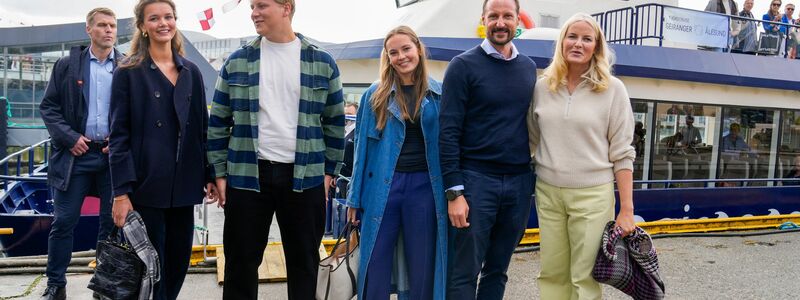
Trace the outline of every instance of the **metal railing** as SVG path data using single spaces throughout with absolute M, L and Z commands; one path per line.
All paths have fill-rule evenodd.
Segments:
M 784 54 L 784 51 L 790 44 L 789 33 L 800 30 L 800 25 L 754 19 L 711 12 L 700 11 L 667 5 L 651 3 L 597 13 L 592 15 L 603 29 L 608 43 L 642 45 L 647 41 L 653 40 L 661 48 L 664 44 L 664 8 L 671 8 L 727 17 L 728 23 L 735 22 L 740 26 L 750 26 L 755 25 L 756 34 L 753 38 L 757 44 L 763 36 L 774 34 L 778 36 L 779 46 L 777 53 L 754 52 L 753 54 L 772 55 Z M 736 38 L 732 36 L 730 28 L 728 29 L 729 37 L 728 47 L 723 49 L 726 52 L 738 51 L 732 45 Z M 781 31 L 766 33 L 764 27 L 766 26 L 777 26 Z
M 47 164 L 49 160 L 49 155 L 51 139 L 47 139 L 18 151 L 0 160 L 0 167 L 4 172 L 0 176 L 4 191 L 7 192 L 9 187 L 9 181 L 46 182 L 47 178 L 40 176 L 33 176 L 37 166 L 35 158 L 36 156 L 36 151 L 39 147 L 43 149 L 43 160 L 42 164 Z M 15 165 L 14 173 L 9 173 L 10 169 L 9 165 Z M 23 163 L 27 163 L 27 168 L 26 172 L 23 172 Z M 23 156 L 27 154 L 27 160 Z

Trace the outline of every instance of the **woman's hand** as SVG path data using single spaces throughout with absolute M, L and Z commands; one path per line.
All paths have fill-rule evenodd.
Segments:
M 358 208 L 347 207 L 347 220 L 354 225 L 358 225 L 360 222 L 361 221 L 357 219 L 357 214 Z
M 126 218 L 129 212 L 134 210 L 127 194 L 115 197 L 113 201 L 112 211 L 112 215 L 114 223 L 117 227 L 122 228 L 126 222 Z
M 635 224 L 633 212 L 629 211 L 621 210 L 616 219 L 616 226 L 620 228 L 623 232 L 623 236 L 627 236 L 634 231 L 636 226 Z

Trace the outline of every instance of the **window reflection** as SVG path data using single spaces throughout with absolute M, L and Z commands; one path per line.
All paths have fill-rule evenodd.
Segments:
M 775 110 L 747 108 L 724 108 L 722 143 L 718 172 L 718 179 L 749 179 L 767 178 L 774 173 L 774 162 L 777 149 L 777 126 L 779 114 Z M 768 182 L 723 182 L 721 186 L 766 186 Z
M 783 181 L 781 185 L 800 185 L 800 111 L 784 111 L 781 132 L 781 143 L 778 152 L 777 171 L 776 177 L 783 178 L 795 178 L 799 180 Z
M 711 173 L 716 133 L 716 117 L 720 108 L 715 106 L 693 105 L 685 105 L 662 103 L 657 105 L 656 114 L 656 131 L 651 175 L 654 180 L 706 179 L 713 178 Z M 701 183 L 680 183 L 670 185 L 670 187 L 699 187 L 705 185 Z

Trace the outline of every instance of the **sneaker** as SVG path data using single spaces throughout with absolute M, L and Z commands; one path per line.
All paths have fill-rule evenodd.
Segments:
M 42 295 L 41 300 L 65 300 L 66 298 L 66 294 L 65 287 L 49 286 L 48 286 Z

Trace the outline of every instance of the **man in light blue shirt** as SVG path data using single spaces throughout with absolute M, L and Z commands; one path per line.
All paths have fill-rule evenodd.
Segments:
M 41 299 L 66 299 L 66 280 L 65 273 L 71 259 L 74 230 L 80 219 L 82 206 L 87 195 L 97 196 L 99 200 L 99 221 L 98 240 L 106 239 L 114 225 L 111 216 L 111 182 L 107 142 L 109 131 L 109 111 L 112 77 L 117 61 L 122 56 L 114 48 L 117 35 L 117 24 L 114 12 L 106 8 L 96 8 L 88 13 L 86 19 L 86 30 L 91 42 L 90 47 L 82 46 L 72 48 L 69 55 L 62 58 L 55 64 L 40 107 L 42 118 L 52 138 L 52 150 L 48 168 L 48 184 L 53 190 L 53 212 L 54 218 L 48 240 L 47 287 Z

